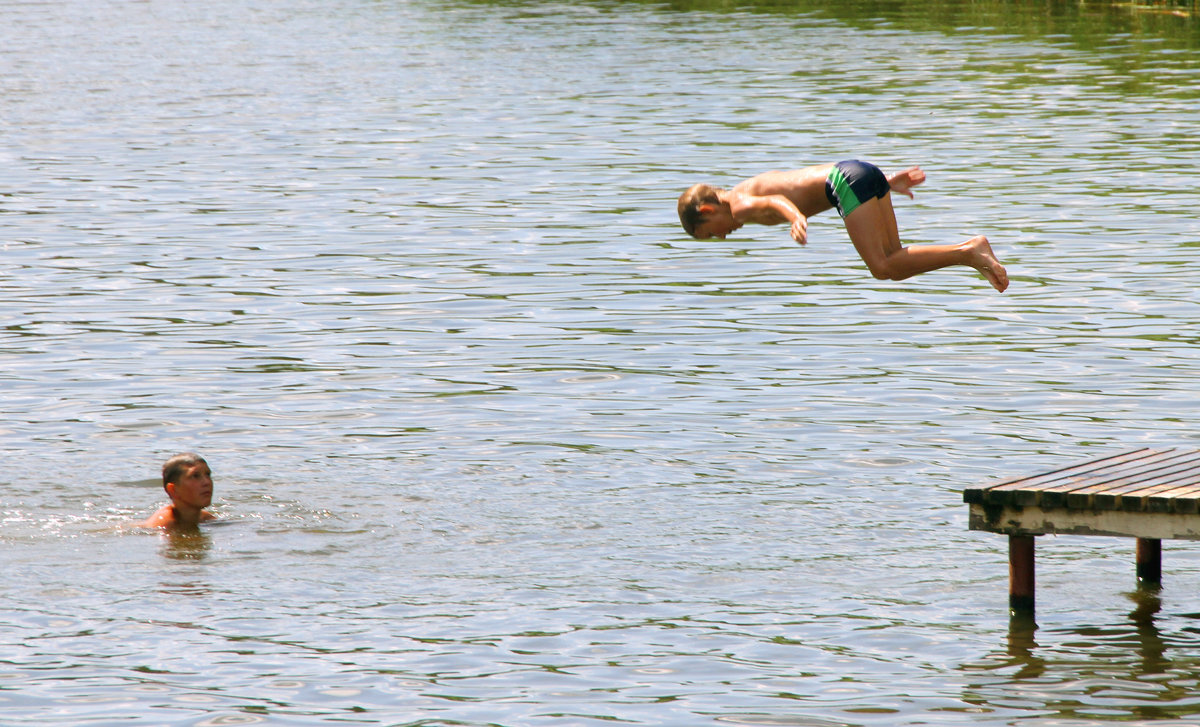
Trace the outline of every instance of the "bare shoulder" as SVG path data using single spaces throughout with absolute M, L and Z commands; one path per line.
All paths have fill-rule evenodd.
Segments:
M 134 527 L 143 528 L 158 528 L 169 527 L 175 523 L 175 516 L 172 504 L 166 504 L 160 508 L 146 520 L 135 524 Z
M 189 526 L 187 521 L 181 521 L 172 504 L 166 504 L 144 521 L 134 523 L 128 527 L 150 529 L 184 527 Z M 207 510 L 202 510 L 198 516 L 198 522 L 207 522 L 216 520 L 217 516 Z

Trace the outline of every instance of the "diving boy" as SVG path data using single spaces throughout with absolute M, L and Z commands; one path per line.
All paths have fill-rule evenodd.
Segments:
M 138 527 L 153 528 L 191 529 L 196 527 L 199 523 L 215 519 L 214 515 L 205 509 L 211 504 L 213 489 L 211 470 L 203 457 L 194 453 L 185 453 L 172 456 L 162 467 L 163 487 L 172 502 L 164 505 L 144 522 L 138 523 Z
M 807 218 L 836 207 L 859 254 L 875 279 L 900 280 L 925 272 L 956 265 L 972 266 L 1001 293 L 1009 286 L 1006 270 L 995 256 L 986 237 L 979 235 L 956 245 L 902 245 L 891 200 L 892 190 L 913 197 L 911 189 L 925 181 L 925 174 L 918 166 L 887 176 L 873 164 L 852 160 L 788 171 L 770 171 L 741 182 L 728 191 L 702 184 L 695 185 L 679 196 L 678 211 L 683 228 L 696 239 L 723 238 L 746 223 L 770 225 L 790 223 L 791 238 L 803 245 L 807 243 Z

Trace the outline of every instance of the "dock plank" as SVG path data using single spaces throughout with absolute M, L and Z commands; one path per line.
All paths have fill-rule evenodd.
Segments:
M 1088 482 L 1079 483 L 1080 486 L 1065 488 L 1054 488 L 1043 491 L 1040 504 L 1045 507 L 1066 507 L 1079 508 L 1096 507 L 1092 496 L 1118 488 L 1133 486 L 1167 467 L 1181 455 L 1174 450 L 1162 450 L 1149 453 L 1135 460 L 1123 463 L 1119 466 L 1107 467 L 1098 473 Z
M 1059 506 L 1067 494 L 1118 477 L 1132 467 L 1148 467 L 1163 459 L 1171 456 L 1171 450 L 1166 451 L 1145 448 L 1086 462 L 1074 464 L 1052 471 L 1014 479 L 979 488 L 979 493 L 968 499 L 964 491 L 964 501 L 993 505 L 1032 506 L 1038 505 Z
M 1118 477 L 1077 489 L 1067 494 L 1068 507 L 1090 507 L 1098 509 L 1116 509 L 1122 497 L 1128 498 L 1131 502 L 1140 501 L 1139 493 L 1149 489 L 1176 482 L 1186 478 L 1200 467 L 1200 452 L 1183 452 L 1169 458 L 1129 470 L 1123 470 Z M 1141 509 L 1125 506 L 1121 507 L 1126 510 Z
M 1156 493 L 1150 494 L 1147 499 L 1147 512 L 1158 512 L 1188 514 L 1196 513 L 1200 504 L 1200 474 L 1195 480 L 1176 488 Z

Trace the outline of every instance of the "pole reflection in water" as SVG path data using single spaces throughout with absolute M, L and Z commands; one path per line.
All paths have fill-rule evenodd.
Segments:
M 1156 623 L 1156 615 L 1162 610 L 1161 585 L 1154 584 L 1140 587 L 1127 595 L 1136 604 L 1129 616 L 1135 626 L 1142 660 L 1141 675 L 1164 673 L 1170 665 L 1165 656 L 1166 648 L 1164 640 Z
M 1017 710 L 1024 713 L 1034 712 L 1046 718 L 1112 720 L 1116 714 L 1125 720 L 1192 717 L 1197 712 L 1191 704 L 1197 666 L 1195 634 L 1187 630 L 1165 635 L 1158 621 L 1164 607 L 1159 586 L 1139 588 L 1126 594 L 1134 606 L 1125 624 L 1040 629 L 1032 614 L 1015 614 L 1009 622 L 1004 651 L 991 653 L 978 662 L 962 665 L 965 672 L 990 675 L 973 681 L 963 692 L 963 700 L 989 711 Z

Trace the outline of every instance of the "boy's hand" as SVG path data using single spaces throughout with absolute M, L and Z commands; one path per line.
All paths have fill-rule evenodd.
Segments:
M 915 166 L 894 174 L 887 178 L 891 191 L 901 193 L 913 199 L 913 194 L 910 188 L 917 186 L 925 181 L 925 173 L 919 167 Z
M 807 224 L 806 218 L 802 216 L 792 222 L 790 231 L 792 239 L 804 246 L 807 240 L 806 232 Z

